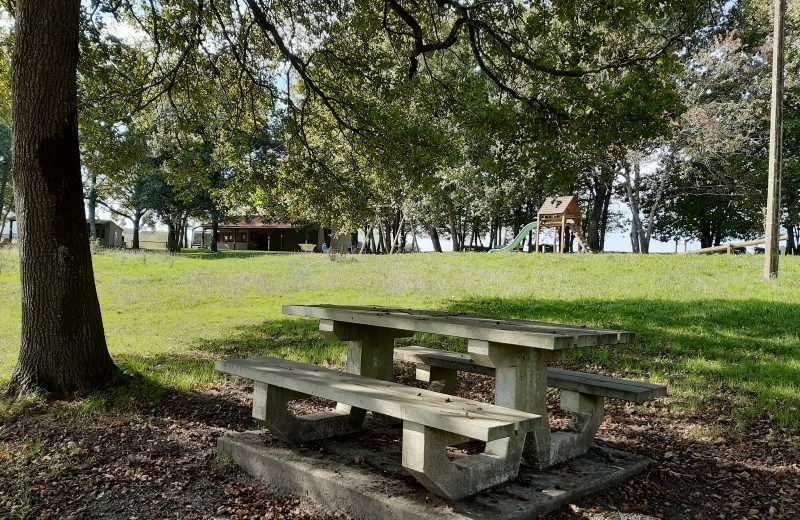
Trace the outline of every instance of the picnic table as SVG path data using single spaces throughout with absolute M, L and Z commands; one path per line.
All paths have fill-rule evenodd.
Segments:
M 514 477 L 522 460 L 541 469 L 586 453 L 602 421 L 604 397 L 640 402 L 666 394 L 663 386 L 547 367 L 572 348 L 596 347 L 631 342 L 635 336 L 630 332 L 512 319 L 502 319 L 465 314 L 369 306 L 311 305 L 284 305 L 283 314 L 319 319 L 319 328 L 326 336 L 347 342 L 346 373 L 273 358 L 249 360 L 220 360 L 217 369 L 254 380 L 253 416 L 266 424 L 270 430 L 290 442 L 303 442 L 359 431 L 368 409 L 377 417 L 386 416 L 403 421 L 403 467 L 431 491 L 455 500 Z M 456 373 L 460 370 L 493 375 L 496 380 L 494 405 L 449 396 L 455 389 Z M 395 347 L 395 339 L 412 336 L 416 331 L 466 338 L 468 355 L 413 346 Z M 287 412 L 288 401 L 313 394 L 339 403 L 333 411 L 297 417 Z M 547 409 L 547 387 L 560 388 L 562 409 L 573 414 L 567 430 L 551 432 Z M 416 363 L 418 377 L 430 383 L 427 390 L 393 383 L 393 359 Z M 452 462 L 446 455 L 447 447 L 472 438 L 487 442 L 483 453 Z
M 467 338 L 469 357 L 475 365 L 495 369 L 495 400 L 494 404 L 547 417 L 548 363 L 558 360 L 566 351 L 580 347 L 594 347 L 631 342 L 635 336 L 631 332 L 574 326 L 525 320 L 505 319 L 455 313 L 369 306 L 310 305 L 284 305 L 282 313 L 320 319 L 319 329 L 331 337 L 348 341 L 347 372 L 391 381 L 393 377 L 394 339 L 422 332 Z M 578 415 L 580 424 L 575 424 L 572 432 L 551 433 L 548 421 L 540 421 L 528 437 L 522 454 L 527 462 L 540 468 L 547 467 L 585 452 L 599 427 L 603 412 L 603 397 L 562 389 L 562 406 Z M 434 366 L 428 365 L 427 370 L 435 370 L 429 381 L 450 379 L 450 386 L 454 386 L 455 370 L 440 366 L 438 378 Z

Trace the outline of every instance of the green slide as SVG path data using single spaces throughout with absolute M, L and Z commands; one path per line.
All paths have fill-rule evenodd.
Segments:
M 534 230 L 536 226 L 536 222 L 531 222 L 523 227 L 519 234 L 508 244 L 500 248 L 490 250 L 489 253 L 500 252 L 509 252 L 517 249 L 519 245 L 530 231 Z

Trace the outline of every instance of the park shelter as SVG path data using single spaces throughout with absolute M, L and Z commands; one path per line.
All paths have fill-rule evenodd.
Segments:
M 554 246 L 554 251 L 565 252 L 569 250 L 567 234 L 570 230 L 585 250 L 581 240 L 581 215 L 576 196 L 548 197 L 540 207 L 537 213 L 537 220 L 535 240 L 535 251 L 540 251 L 539 237 L 541 228 L 548 227 L 559 229 L 554 238 L 558 241 Z
M 323 242 L 341 251 L 349 251 L 353 245 L 349 235 L 339 238 L 333 238 L 330 230 L 318 225 L 298 223 L 275 217 L 253 217 L 235 218 L 219 223 L 215 239 L 219 250 L 250 250 L 295 252 L 312 249 L 320 252 Z M 193 246 L 208 247 L 211 241 L 212 226 L 210 222 L 201 225 L 202 231 L 193 237 Z

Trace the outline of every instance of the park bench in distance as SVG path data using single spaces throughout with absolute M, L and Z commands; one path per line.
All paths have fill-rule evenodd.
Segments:
M 553 445 L 570 445 L 570 457 L 586 453 L 603 419 L 605 397 L 640 403 L 667 395 L 667 387 L 663 385 L 547 367 L 547 386 L 560 389 L 560 402 L 562 410 L 574 413 L 568 432 L 553 432 L 552 437 L 565 439 Z M 394 359 L 416 364 L 416 379 L 429 383 L 430 390 L 451 394 L 455 391 L 457 371 L 474 373 L 495 377 L 496 368 L 476 364 L 469 355 L 417 346 L 395 347 Z M 553 454 L 553 461 L 560 460 L 559 454 Z
M 253 417 L 263 422 L 272 433 L 289 442 L 299 443 L 341 435 L 360 429 L 364 409 L 403 420 L 402 466 L 430 491 L 453 500 L 465 497 L 514 477 L 518 472 L 527 432 L 546 418 L 538 415 L 363 376 L 275 358 L 259 358 L 246 360 L 220 360 L 215 363 L 217 370 L 254 381 Z M 287 409 L 289 401 L 306 398 L 311 395 L 339 402 L 338 410 L 294 417 Z M 452 461 L 447 457 L 446 448 L 474 438 L 486 442 L 484 453 Z

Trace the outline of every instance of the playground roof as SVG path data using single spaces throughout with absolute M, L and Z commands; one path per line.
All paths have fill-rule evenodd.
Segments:
M 560 197 L 554 197 L 546 199 L 538 210 L 537 215 L 560 215 L 565 213 L 570 214 L 580 214 L 575 196 L 562 196 Z

